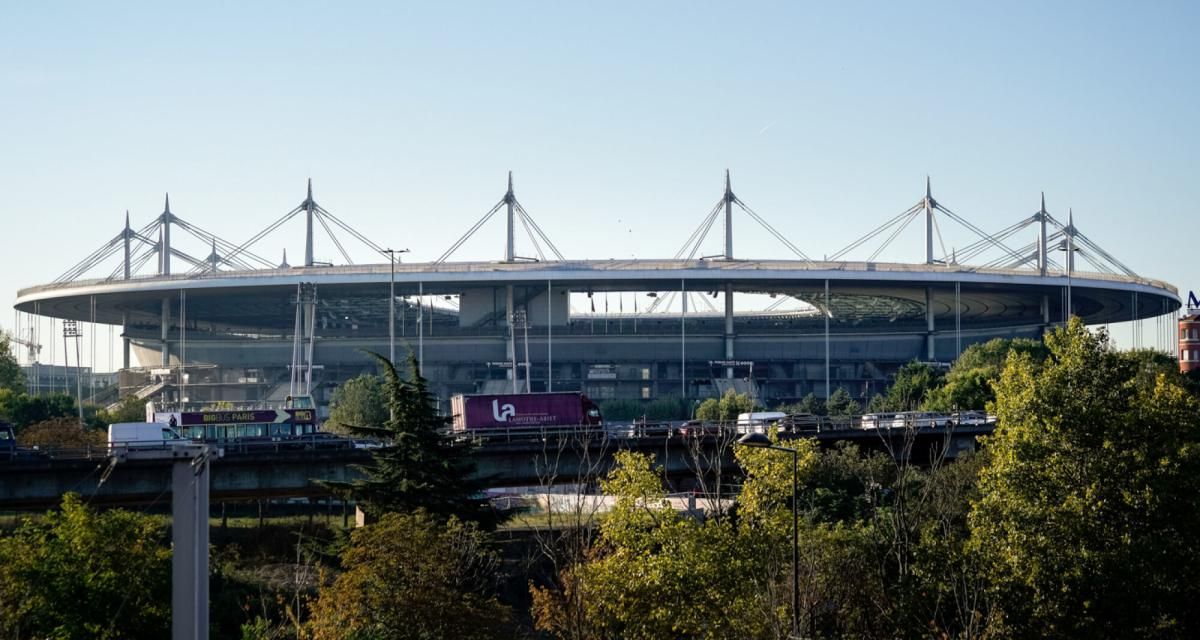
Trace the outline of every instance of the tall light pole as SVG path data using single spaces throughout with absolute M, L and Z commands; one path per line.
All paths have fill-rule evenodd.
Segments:
M 395 335 L 394 331 L 395 307 L 394 303 L 395 297 L 394 281 L 395 272 L 396 254 L 409 252 L 409 249 L 397 249 L 386 248 L 381 251 L 389 255 L 390 272 L 389 279 L 389 361 L 395 364 Z
M 792 499 L 791 506 L 793 518 L 792 539 L 792 637 L 798 637 L 799 584 L 798 571 L 799 564 L 798 559 L 798 450 L 776 445 L 764 433 L 748 433 L 737 440 L 737 444 L 750 447 L 760 448 L 789 453 L 792 457 L 793 476 L 792 485 Z

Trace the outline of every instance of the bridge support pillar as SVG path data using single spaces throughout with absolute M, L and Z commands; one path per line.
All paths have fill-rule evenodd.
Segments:
M 180 451 L 185 457 L 176 458 L 172 466 L 172 520 L 173 542 L 172 569 L 172 640 L 208 639 L 209 613 L 209 580 L 208 576 L 209 548 L 209 505 L 210 479 L 207 447 L 200 446 L 201 452 Z

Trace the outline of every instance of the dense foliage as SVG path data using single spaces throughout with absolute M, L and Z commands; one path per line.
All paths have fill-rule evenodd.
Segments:
M 14 393 L 22 391 L 25 387 L 25 377 L 14 352 L 11 338 L 7 333 L 0 332 L 0 390 L 7 390 Z
M 379 376 L 371 374 L 363 374 L 347 381 L 336 388 L 331 399 L 329 417 L 323 424 L 323 430 L 347 434 L 353 427 L 381 427 L 387 420 L 387 391 L 383 381 Z
M 695 414 L 695 419 L 718 422 L 731 422 L 737 419 L 739 414 L 753 412 L 759 407 L 754 399 L 746 394 L 740 394 L 730 389 L 720 398 L 709 398 L 703 401 L 698 407 Z
M 487 549 L 487 538 L 474 523 L 465 523 L 453 517 L 441 522 L 420 511 L 408 514 L 385 513 L 378 522 L 354 531 L 341 559 L 342 572 L 331 582 L 322 587 L 312 609 L 309 627 L 313 640 L 347 640 L 354 639 L 391 640 L 437 638 L 483 639 L 512 636 L 511 612 L 494 597 L 499 561 L 495 553 Z
M 47 514 L 44 518 L 24 524 L 12 535 L 0 540 L 0 636 L 7 638 L 51 638 L 156 639 L 170 636 L 170 586 L 171 554 L 164 525 L 143 515 L 117 510 L 97 513 L 88 509 L 75 494 L 66 495 L 60 511 Z
M 422 509 L 434 516 L 445 518 L 452 516 L 489 525 L 494 524 L 496 516 L 481 492 L 482 485 L 472 477 L 473 465 L 469 456 L 471 450 L 442 437 L 450 422 L 449 418 L 439 414 L 414 356 L 409 353 L 409 379 L 403 379 L 389 360 L 373 353 L 383 367 L 388 418 L 381 427 L 362 425 L 344 425 L 348 433 L 384 439 L 386 446 L 372 451 L 373 463 L 361 468 L 366 477 L 352 482 L 325 483 L 333 490 L 355 501 L 374 517 L 391 512 L 411 512 Z

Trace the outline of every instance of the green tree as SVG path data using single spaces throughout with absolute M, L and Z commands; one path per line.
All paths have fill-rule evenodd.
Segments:
M 387 393 L 383 380 L 379 376 L 372 374 L 363 374 L 348 380 L 334 390 L 330 405 L 330 415 L 323 426 L 333 432 L 348 432 L 350 427 L 380 427 L 388 420 Z
M 563 610 L 570 594 L 532 586 L 534 620 L 538 628 L 559 637 L 638 638 L 754 638 L 777 637 L 776 631 L 784 617 L 771 598 L 774 591 L 766 587 L 763 559 L 768 548 L 764 543 L 747 544 L 732 521 L 725 519 L 698 520 L 684 516 L 669 505 L 651 455 L 623 451 L 615 453 L 616 466 L 602 483 L 604 492 L 616 501 L 602 523 L 594 557 L 560 583 L 582 591 L 586 622 L 585 633 L 572 633 Z
M 87 508 L 75 493 L 65 495 L 60 510 L 26 522 L 10 536 L 0 540 L 0 636 L 8 638 L 49 638 L 156 639 L 170 636 L 170 593 L 171 551 L 167 542 L 165 525 L 156 519 L 123 510 L 93 511 Z
M 738 393 L 730 388 L 720 399 L 712 398 L 707 399 L 697 408 L 696 418 L 701 420 L 710 421 L 728 422 L 736 420 L 739 414 L 753 412 L 758 408 L 755 400 L 745 393 Z
M 74 398 L 65 394 L 53 394 L 42 396 L 31 396 L 23 392 L 14 394 L 0 390 L 0 415 L 12 422 L 18 431 L 26 426 L 57 418 L 67 418 L 77 416 L 77 409 Z
M 808 414 L 820 416 L 826 415 L 826 409 L 825 402 L 817 397 L 815 393 L 811 392 L 803 397 L 799 402 L 779 407 L 780 411 L 791 414 Z
M 113 410 L 104 409 L 97 412 L 96 420 L 105 426 L 116 423 L 129 422 L 143 422 L 146 418 L 146 401 L 131 395 L 121 400 Z
M 465 523 L 453 517 L 443 520 L 419 511 L 407 514 L 387 513 L 377 522 L 352 532 L 349 545 L 341 555 L 342 571 L 333 582 L 322 587 L 311 611 L 309 630 L 313 640 L 390 640 L 440 638 L 479 638 L 512 637 L 511 614 L 494 596 L 500 560 L 487 546 L 487 538 L 474 523 Z
M 449 427 L 450 419 L 437 413 L 433 399 L 414 356 L 409 353 L 409 379 L 402 379 L 390 361 L 380 355 L 371 353 L 383 366 L 390 416 L 381 427 L 345 425 L 350 434 L 382 438 L 387 445 L 372 451 L 373 463 L 359 468 L 367 477 L 350 482 L 328 482 L 323 485 L 361 504 L 369 514 L 377 516 L 390 512 L 409 512 L 422 509 L 437 517 L 447 518 L 453 516 L 490 525 L 494 524 L 497 516 L 482 493 L 482 483 L 472 478 L 474 467 L 470 459 L 470 449 L 445 439 L 444 433 Z
M 1048 351 L 1043 341 L 1023 338 L 1011 339 L 997 338 L 987 342 L 972 344 L 963 351 L 946 374 L 942 385 L 929 393 L 922 408 L 933 411 L 984 410 L 988 402 L 996 399 L 992 386 L 999 377 L 1010 354 L 1027 354 L 1034 365 L 1038 365 L 1046 358 Z
M 1200 595 L 1200 511 L 1194 505 L 1200 490 L 1200 406 L 1176 379 L 1160 374 L 1153 385 L 1139 384 L 1139 357 L 1114 352 L 1105 333 L 1093 336 L 1077 317 L 1045 339 L 1050 355 L 1039 371 L 1030 353 L 1012 355 L 995 387 L 998 427 L 986 446 L 991 462 L 980 474 L 980 496 L 970 516 L 973 533 L 972 548 L 987 568 L 993 591 L 1013 637 L 1129 638 L 1134 637 L 1194 637 L 1200 633 L 1200 611 L 1194 606 Z
M 828 415 L 832 417 L 842 418 L 857 415 L 861 412 L 861 407 L 849 394 L 845 389 L 839 387 L 830 395 L 826 402 Z
M 923 403 L 928 395 L 941 384 L 941 375 L 928 364 L 914 361 L 902 366 L 897 372 L 894 379 L 885 396 L 885 410 L 900 412 L 917 410 Z
M 11 337 L 5 333 L 0 331 L 0 389 L 6 389 L 16 393 L 25 390 L 26 380 L 12 347 Z

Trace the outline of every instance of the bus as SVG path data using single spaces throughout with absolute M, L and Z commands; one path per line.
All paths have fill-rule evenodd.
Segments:
M 161 412 L 153 412 L 153 421 L 167 424 L 175 429 L 181 437 L 193 440 L 215 443 L 255 441 L 279 441 L 317 433 L 317 422 L 316 409 L 310 396 L 288 396 L 283 409 L 249 409 Z

